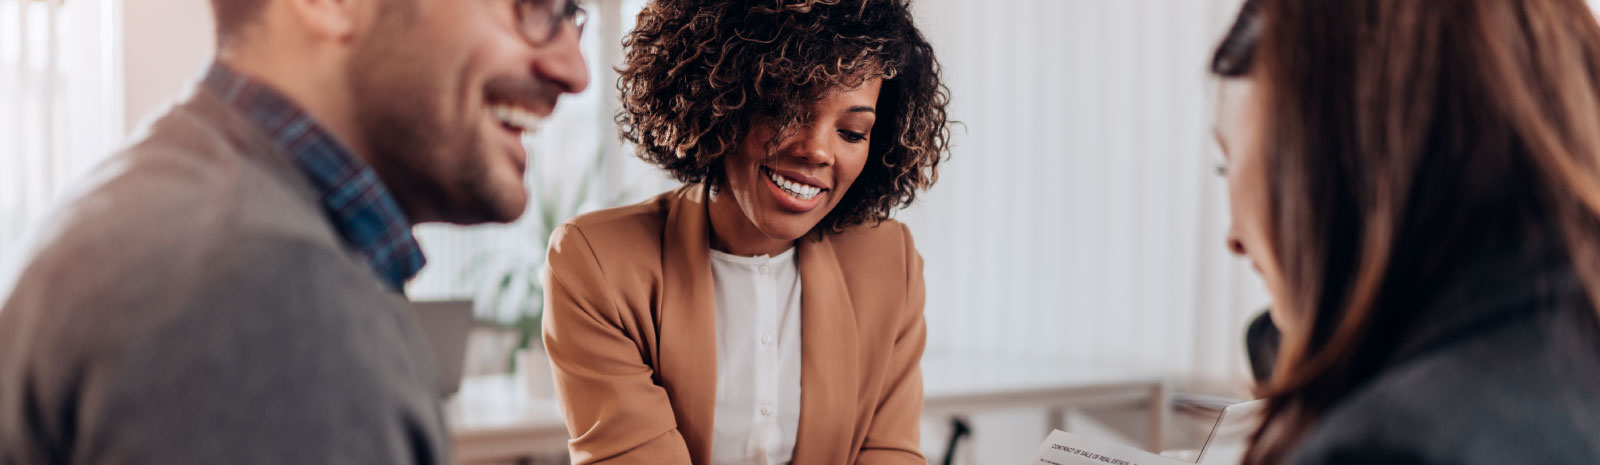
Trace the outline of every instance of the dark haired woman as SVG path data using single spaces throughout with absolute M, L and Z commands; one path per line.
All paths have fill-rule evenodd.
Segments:
M 1272 319 L 1284 332 L 1274 374 L 1263 387 L 1267 414 L 1247 457 L 1247 464 L 1431 463 L 1436 464 L 1600 464 L 1600 459 L 1600 164 L 1600 28 L 1583 0 L 1251 0 L 1215 56 L 1214 71 L 1226 79 L 1218 136 L 1225 149 L 1233 224 L 1229 245 L 1258 266 L 1274 299 Z
M 625 44 L 628 50 L 620 81 L 624 101 L 618 123 L 642 158 L 670 172 L 687 185 L 642 204 L 584 215 L 563 226 L 552 240 L 548 269 L 544 336 L 570 432 L 573 463 L 710 464 L 923 464 L 918 427 L 922 401 L 919 364 L 925 341 L 922 264 L 906 227 L 887 218 L 933 182 L 948 141 L 945 94 L 931 48 L 914 26 L 906 0 L 657 0 L 647 6 Z

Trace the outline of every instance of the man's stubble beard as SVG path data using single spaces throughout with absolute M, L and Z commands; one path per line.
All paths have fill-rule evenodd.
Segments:
M 437 96 L 447 87 L 437 73 L 441 67 L 423 52 L 429 44 L 401 44 L 394 42 L 405 38 L 404 31 L 387 32 L 380 26 L 358 44 L 346 73 L 356 126 L 370 152 L 366 157 L 413 223 L 439 221 L 466 224 L 508 220 L 488 178 L 483 141 L 478 138 L 480 120 L 470 117 L 454 123 L 460 127 L 450 129 L 444 106 Z M 395 23 L 380 17 L 379 23 Z

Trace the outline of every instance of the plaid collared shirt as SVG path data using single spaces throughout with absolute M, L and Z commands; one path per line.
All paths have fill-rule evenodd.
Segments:
M 287 154 L 315 188 L 321 200 L 321 206 L 347 245 L 393 290 L 402 291 L 405 282 L 416 274 L 426 262 L 407 218 L 390 192 L 369 166 L 359 159 L 299 107 L 278 92 L 219 63 L 213 63 L 203 81 L 203 85 L 252 122 L 276 144 L 276 148 Z

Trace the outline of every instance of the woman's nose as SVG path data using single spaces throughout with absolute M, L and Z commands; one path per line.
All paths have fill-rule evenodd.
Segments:
M 828 166 L 833 163 L 833 157 L 826 136 L 826 132 L 809 127 L 802 128 L 792 141 L 787 151 L 790 156 L 800 159 L 811 165 Z

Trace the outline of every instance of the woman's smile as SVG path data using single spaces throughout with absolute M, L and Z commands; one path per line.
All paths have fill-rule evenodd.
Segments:
M 808 213 L 823 204 L 827 194 L 831 193 L 831 189 L 827 188 L 824 183 L 803 174 L 788 171 L 778 170 L 762 164 L 759 169 L 768 191 L 779 206 L 793 213 Z

